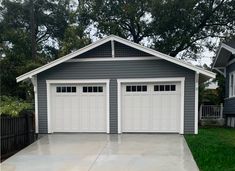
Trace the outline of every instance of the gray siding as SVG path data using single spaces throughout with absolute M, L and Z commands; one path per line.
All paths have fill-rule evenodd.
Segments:
M 153 56 L 149 54 L 134 48 L 128 46 L 115 41 L 114 40 L 115 52 L 115 57 L 136 57 Z M 74 58 L 101 58 L 112 57 L 111 41 L 110 41 L 93 49 L 82 54 Z
M 136 49 L 125 45 L 115 41 L 114 43 L 115 49 L 115 57 L 137 57 L 152 56 L 152 55 Z
M 235 71 L 235 63 L 234 63 L 230 65 L 226 68 L 226 73 L 225 88 L 225 93 L 224 108 L 224 114 L 235 114 L 235 98 L 226 99 L 229 97 L 229 73 L 232 73 L 230 72 Z
M 104 44 L 97 47 L 82 54 L 77 57 L 74 58 L 97 58 L 101 57 L 103 58 L 108 57 L 112 57 L 111 42 L 108 42 Z
M 117 104 L 117 83 L 116 79 L 111 79 L 110 82 L 110 132 L 112 133 L 116 133 L 118 129 L 117 114 L 118 107 Z
M 185 133 L 194 133 L 194 125 L 195 83 L 195 72 L 185 68 L 169 62 L 162 60 L 147 60 L 143 61 L 113 61 L 72 63 L 63 63 L 50 69 L 43 72 L 38 75 L 38 87 L 39 115 L 39 133 L 47 133 L 47 110 L 46 87 L 46 80 L 61 79 L 111 79 L 110 86 L 110 133 L 117 133 L 117 83 L 116 79 L 123 78 L 152 78 L 175 77 L 185 77 L 185 102 L 184 111 L 185 115 L 184 122 L 184 129 Z

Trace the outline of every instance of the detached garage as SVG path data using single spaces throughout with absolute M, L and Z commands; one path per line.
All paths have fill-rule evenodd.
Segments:
M 135 132 L 178 133 L 182 134 L 191 133 L 197 134 L 198 128 L 198 84 L 215 77 L 214 73 L 192 65 L 156 51 L 134 43 L 116 36 L 111 35 L 96 42 L 38 68 L 18 77 L 17 82 L 31 79 L 34 86 L 35 98 L 35 105 L 36 133 L 43 133 L 66 132 L 93 132 L 116 133 Z

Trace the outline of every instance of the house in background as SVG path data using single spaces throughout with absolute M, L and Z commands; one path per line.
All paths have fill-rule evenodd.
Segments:
M 211 72 L 182 61 L 178 59 L 129 41 L 119 37 L 111 35 L 43 66 L 17 77 L 17 82 L 29 79 L 31 79 L 34 85 L 35 97 L 35 103 L 36 133 L 43 133 L 66 132 L 102 132 L 111 133 L 134 132 L 159 132 L 163 133 L 198 134 L 198 84 L 206 81 L 211 78 L 215 78 L 215 74 Z
M 230 41 L 225 43 L 222 43 L 218 51 L 217 55 L 213 64 L 213 68 L 215 69 L 225 77 L 225 90 L 224 109 L 224 113 L 226 120 L 226 124 L 231 127 L 235 127 L 235 40 Z

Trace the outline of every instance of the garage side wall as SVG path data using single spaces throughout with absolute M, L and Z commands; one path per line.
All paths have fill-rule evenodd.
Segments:
M 195 72 L 167 61 L 161 60 L 139 60 L 137 61 L 118 61 L 86 62 L 76 62 L 74 63 L 70 62 L 66 63 L 66 62 L 52 68 L 43 72 L 38 75 L 38 98 L 39 128 L 39 133 L 47 133 L 47 99 L 46 80 L 55 80 L 78 79 L 110 79 L 110 133 L 117 133 L 118 129 L 117 104 L 117 79 L 128 78 L 155 78 L 178 77 L 185 77 L 185 89 L 184 112 L 185 113 L 184 120 L 184 133 L 194 133 L 195 97 Z

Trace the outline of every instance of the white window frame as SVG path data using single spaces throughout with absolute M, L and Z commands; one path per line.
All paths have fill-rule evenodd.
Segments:
M 170 78 L 151 78 L 133 79 L 117 79 L 117 85 L 118 107 L 118 133 L 122 133 L 122 125 L 121 120 L 122 115 L 121 110 L 122 106 L 120 105 L 122 104 L 121 100 L 122 90 L 121 85 L 124 83 L 143 83 L 160 82 L 180 82 L 181 90 L 181 99 L 180 116 L 180 128 L 179 132 L 180 134 L 184 134 L 184 96 L 185 82 L 185 78 L 183 77 L 172 77 Z
M 235 71 L 234 71 L 230 73 L 229 74 L 229 98 L 231 98 L 235 97 Z M 231 77 L 232 78 L 233 75 L 233 83 L 232 81 Z
M 92 83 L 96 84 L 105 83 L 106 85 L 106 121 L 106 133 L 110 133 L 110 121 L 109 123 L 110 117 L 110 106 L 109 97 L 110 95 L 109 90 L 110 80 L 108 79 L 100 79 L 102 80 L 96 79 L 89 79 L 85 80 L 46 80 L 47 88 L 47 117 L 48 133 L 53 133 L 52 118 L 54 118 L 50 115 L 52 115 L 51 110 L 51 84 L 88 84 Z

